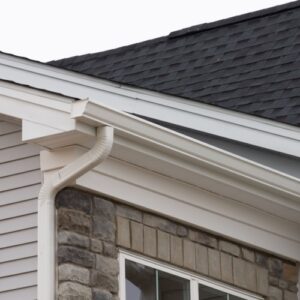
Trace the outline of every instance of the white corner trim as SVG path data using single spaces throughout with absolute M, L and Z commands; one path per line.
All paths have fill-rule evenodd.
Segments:
M 300 128 L 269 120 L 212 106 L 181 98 L 118 84 L 69 71 L 64 70 L 43 64 L 4 54 L 0 54 L 0 78 L 64 94 L 71 97 L 84 98 L 89 97 L 117 109 L 174 124 L 236 141 L 295 156 L 300 157 L 299 145 L 300 141 Z

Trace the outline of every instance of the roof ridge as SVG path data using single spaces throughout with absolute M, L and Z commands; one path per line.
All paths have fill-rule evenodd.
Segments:
M 227 25 L 238 23 L 244 21 L 261 17 L 292 9 L 299 6 L 300 8 L 300 1 L 296 0 L 296 1 L 291 2 L 252 12 L 228 18 L 215 21 L 209 23 L 205 23 L 177 30 L 172 32 L 165 36 L 162 36 L 142 41 L 136 42 L 132 44 L 125 45 L 118 47 L 101 51 L 90 53 L 76 55 L 65 58 L 59 59 L 55 59 L 46 63 L 50 64 L 55 65 L 59 62 L 67 60 L 71 63 L 78 58 L 86 57 L 86 60 L 93 59 L 98 56 L 102 56 L 116 54 L 125 50 L 143 46 L 149 44 L 162 41 L 166 39 L 171 39 L 200 32 L 209 30 Z
M 228 25 L 230 25 L 250 20 L 275 14 L 281 12 L 290 10 L 300 6 L 300 1 L 296 0 L 296 1 L 291 2 L 271 7 L 252 12 L 215 21 L 209 23 L 205 23 L 174 31 L 169 34 L 167 38 L 175 38 L 196 33 L 209 30 Z

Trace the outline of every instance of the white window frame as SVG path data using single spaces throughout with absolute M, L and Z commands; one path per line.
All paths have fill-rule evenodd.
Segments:
M 263 300 L 264 298 L 258 295 L 226 284 L 188 271 L 173 266 L 153 259 L 124 250 L 120 250 L 119 255 L 120 272 L 119 275 L 119 284 L 120 288 L 119 293 L 120 300 L 126 300 L 126 287 L 125 264 L 125 260 L 127 260 L 141 264 L 163 272 L 167 273 L 186 279 L 190 281 L 190 292 L 191 300 L 199 300 L 199 294 L 198 285 L 201 284 L 226 293 L 242 298 L 246 300 Z

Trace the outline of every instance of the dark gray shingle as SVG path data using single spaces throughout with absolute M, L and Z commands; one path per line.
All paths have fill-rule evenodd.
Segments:
M 200 25 L 174 32 L 168 36 L 108 51 L 69 58 L 50 62 L 51 65 L 110 80 L 117 82 L 190 99 L 199 102 L 205 103 L 294 125 L 300 126 L 300 2 L 296 1 L 291 3 L 256 12 L 211 23 Z

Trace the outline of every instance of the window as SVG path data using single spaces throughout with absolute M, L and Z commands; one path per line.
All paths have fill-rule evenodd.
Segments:
M 122 251 L 120 255 L 120 300 L 257 300 L 262 298 L 258 296 L 212 280 L 207 278 L 198 276 L 188 272 L 146 258 Z
M 157 300 L 155 299 L 164 300 L 190 300 L 190 284 L 188 280 L 150 267 L 145 266 L 136 262 L 133 262 L 129 260 L 125 260 L 126 295 L 126 299 L 135 300 Z

